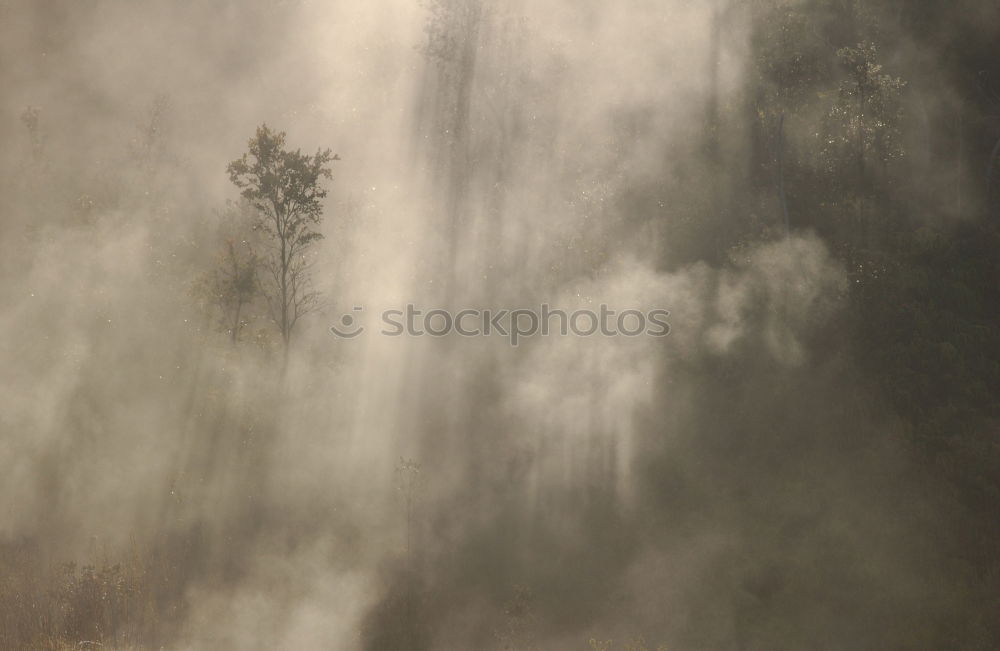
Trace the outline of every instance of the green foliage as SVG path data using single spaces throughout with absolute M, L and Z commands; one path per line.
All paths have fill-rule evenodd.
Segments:
M 824 126 L 825 132 L 822 154 L 827 163 L 826 168 L 827 173 L 844 173 L 845 161 L 857 161 L 861 175 L 866 173 L 864 166 L 873 162 L 884 165 L 901 158 L 904 152 L 901 142 L 900 124 L 903 112 L 901 96 L 905 83 L 899 78 L 884 73 L 882 65 L 878 61 L 877 46 L 872 43 L 861 43 L 854 47 L 840 48 L 836 54 L 847 73 L 847 78 L 840 83 L 837 99 L 829 111 Z
M 302 154 L 300 150 L 290 151 L 285 149 L 286 133 L 271 131 L 266 125 L 262 125 L 248 144 L 249 152 L 229 164 L 228 170 L 231 181 L 241 190 L 241 195 L 261 213 L 255 227 L 284 244 L 293 255 L 323 236 L 312 229 L 321 222 L 322 210 L 321 200 L 327 196 L 327 192 L 320 184 L 320 179 L 333 177 L 327 165 L 334 159 L 331 150 L 320 150 L 311 156 Z
M 219 329 L 228 334 L 232 343 L 238 343 L 242 332 L 256 316 L 250 312 L 255 302 L 262 294 L 259 275 L 264 261 L 254 248 L 253 241 L 252 216 L 245 205 L 230 205 L 224 215 L 221 236 L 222 242 L 217 246 L 215 266 L 199 276 L 193 288 L 195 297 L 216 311 Z
M 260 256 L 269 275 L 264 288 L 272 319 L 279 329 L 287 348 L 293 330 L 300 317 L 316 308 L 319 294 L 310 290 L 310 261 L 306 254 L 309 246 L 324 236 L 316 230 L 322 219 L 322 201 L 328 194 L 320 181 L 332 178 L 329 162 L 339 159 L 329 150 L 319 150 L 312 156 L 285 149 L 286 133 L 273 131 L 264 125 L 258 128 L 254 137 L 249 140 L 248 152 L 228 165 L 230 180 L 241 192 L 241 196 L 258 212 L 253 224 L 254 230 L 265 235 L 268 250 Z

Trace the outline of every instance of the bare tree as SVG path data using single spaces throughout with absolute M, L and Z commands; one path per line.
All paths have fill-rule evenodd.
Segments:
M 318 307 L 318 293 L 311 289 L 311 265 L 306 253 L 310 245 L 324 236 L 316 230 L 322 219 L 322 200 L 328 194 L 319 181 L 332 178 L 328 163 L 339 158 L 328 149 L 309 155 L 285 149 L 285 133 L 272 131 L 265 124 L 258 128 L 254 137 L 249 140 L 247 153 L 228 165 L 230 180 L 241 190 L 241 194 L 258 212 L 253 228 L 263 235 L 267 251 L 260 257 L 268 276 L 262 286 L 271 317 L 279 329 L 287 351 L 293 331 L 299 319 Z

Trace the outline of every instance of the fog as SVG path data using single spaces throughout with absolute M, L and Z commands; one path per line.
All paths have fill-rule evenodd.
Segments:
M 719 1 L 467 0 L 7 1 L 0 3 L 0 169 L 3 189 L 0 311 L 0 539 L 11 584 L 41 586 L 61 563 L 129 565 L 144 587 L 139 616 L 102 640 L 107 648 L 228 649 L 582 649 L 639 638 L 674 649 L 930 648 L 975 598 L 952 584 L 936 532 L 949 526 L 936 478 L 920 476 L 895 409 L 878 395 L 868 395 L 849 339 L 851 271 L 807 213 L 786 233 L 776 201 L 740 202 L 754 137 L 748 124 L 718 116 L 747 101 L 753 9 Z M 225 170 L 262 123 L 286 133 L 291 149 L 336 151 L 312 271 L 323 305 L 300 321 L 287 354 L 267 317 L 255 313 L 235 346 L 197 294 L 198 279 L 214 265 L 240 196 Z M 534 336 L 513 347 L 505 337 L 387 337 L 378 333 L 378 314 L 408 305 L 449 310 L 538 308 L 668 310 L 668 337 Z M 795 157 L 814 124 L 805 109 L 789 121 L 787 137 Z M 942 95 L 917 89 L 905 100 L 934 118 Z M 351 340 L 330 333 L 343 314 L 354 314 L 366 331 Z M 947 161 L 915 158 L 916 175 L 953 169 Z M 766 236 L 715 247 L 763 220 Z M 900 38 L 896 58 L 915 57 L 915 47 Z

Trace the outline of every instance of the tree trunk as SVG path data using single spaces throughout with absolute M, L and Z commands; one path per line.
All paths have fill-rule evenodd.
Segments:
M 290 337 L 288 318 L 288 295 L 287 297 L 289 263 L 287 253 L 286 233 L 283 229 L 280 234 L 281 245 L 280 258 L 280 327 L 283 340 L 286 351 L 286 355 Z
M 785 189 L 784 168 L 784 124 L 785 116 L 783 112 L 779 119 L 777 142 L 778 176 L 778 186 L 779 196 L 784 222 L 786 238 L 790 236 L 790 222 Z

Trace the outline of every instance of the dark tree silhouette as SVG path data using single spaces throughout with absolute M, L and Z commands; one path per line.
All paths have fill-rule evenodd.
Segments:
M 309 155 L 285 149 L 285 133 L 272 131 L 264 124 L 258 128 L 254 137 L 249 140 L 247 153 L 228 165 L 230 180 L 241 190 L 241 194 L 258 212 L 253 228 L 263 234 L 268 249 L 262 256 L 267 278 L 263 288 L 271 317 L 279 329 L 287 351 L 293 331 L 299 319 L 318 307 L 318 293 L 311 289 L 311 265 L 306 253 L 311 244 L 323 237 L 316 229 L 322 220 L 322 201 L 328 193 L 321 185 L 321 180 L 332 178 L 328 163 L 339 158 L 328 149 Z

